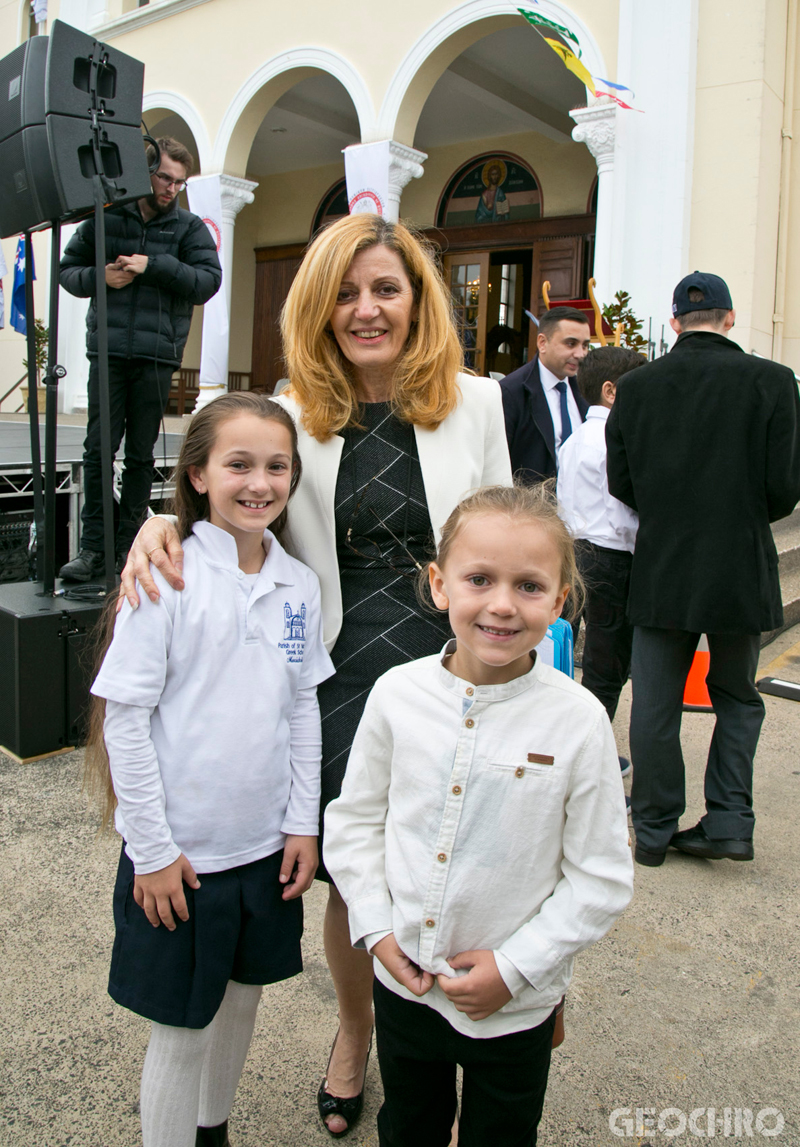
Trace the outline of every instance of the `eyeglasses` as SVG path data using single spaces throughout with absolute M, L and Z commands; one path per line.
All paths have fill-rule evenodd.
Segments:
M 182 192 L 186 186 L 186 180 L 176 180 L 162 172 L 154 172 L 154 178 L 158 179 L 164 186 L 168 187 L 173 186 L 178 193 Z
M 423 568 L 421 564 L 410 551 L 405 543 L 400 540 L 372 506 L 365 508 L 387 532 L 412 564 L 413 568 L 409 567 L 402 554 L 390 555 L 383 554 L 376 541 L 365 537 L 365 542 L 375 548 L 374 553 L 365 553 L 353 544 L 352 538 L 359 513 L 370 488 L 384 471 L 377 474 L 365 485 L 351 518 L 345 537 L 345 544 L 351 552 L 370 562 L 381 562 L 403 577 L 416 578 Z M 402 565 L 394 564 L 397 559 L 406 562 Z

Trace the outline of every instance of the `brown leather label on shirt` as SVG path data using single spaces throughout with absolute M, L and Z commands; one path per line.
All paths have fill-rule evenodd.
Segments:
M 528 762 L 538 764 L 552 766 L 554 763 L 554 757 L 549 755 L 534 753 L 528 753 L 527 758 Z

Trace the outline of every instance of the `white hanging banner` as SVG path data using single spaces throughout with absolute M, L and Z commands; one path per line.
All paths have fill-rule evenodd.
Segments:
M 390 140 L 369 144 L 353 145 L 343 149 L 349 209 L 350 214 L 354 214 L 367 212 L 386 216 L 388 208 L 390 154 Z
M 204 304 L 200 371 L 199 380 L 201 389 L 196 410 L 228 388 L 229 320 L 224 282 L 215 295 Z M 219 175 L 191 177 L 186 184 L 190 210 L 201 218 L 208 228 L 215 243 L 220 263 L 224 268 L 222 207 L 221 202 L 221 183 Z

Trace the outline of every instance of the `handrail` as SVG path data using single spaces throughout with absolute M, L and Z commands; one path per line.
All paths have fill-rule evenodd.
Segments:
M 11 388 L 0 398 L 0 407 L 10 395 L 28 379 L 27 371 L 17 382 L 13 384 Z

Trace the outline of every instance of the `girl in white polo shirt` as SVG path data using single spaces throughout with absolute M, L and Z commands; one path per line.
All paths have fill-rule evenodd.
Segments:
M 186 588 L 178 594 L 159 578 L 161 600 L 155 605 L 145 596 L 136 612 L 125 602 L 92 693 L 106 701 L 86 756 L 89 779 L 106 794 L 106 821 L 113 811 L 123 843 L 114 897 L 116 932 L 108 991 L 116 1001 L 154 1022 L 140 1086 L 144 1147 L 226 1147 L 228 1117 L 251 1038 L 262 986 L 301 972 L 302 894 L 310 885 L 317 865 L 320 741 L 316 686 L 334 672 L 322 642 L 317 575 L 285 552 L 278 540 L 286 522 L 286 506 L 301 473 L 294 422 L 282 408 L 264 396 L 242 392 L 221 397 L 193 415 L 175 472 L 175 504 L 184 545 Z
M 378 679 L 370 695 L 350 755 L 342 794 L 325 812 L 325 862 L 348 906 L 352 943 L 374 953 L 376 1037 L 385 1098 L 378 1117 L 380 1147 L 447 1147 L 456 1109 L 456 1064 L 463 1066 L 460 1142 L 535 1145 L 548 1074 L 556 1008 L 568 989 L 574 954 L 604 936 L 631 898 L 632 871 L 624 796 L 611 725 L 602 704 L 573 680 L 537 659 L 534 651 L 577 580 L 572 541 L 546 490 L 490 486 L 461 502 L 444 526 L 436 561 L 428 569 L 435 607 L 447 611 L 455 638 L 437 655 L 396 667 Z

